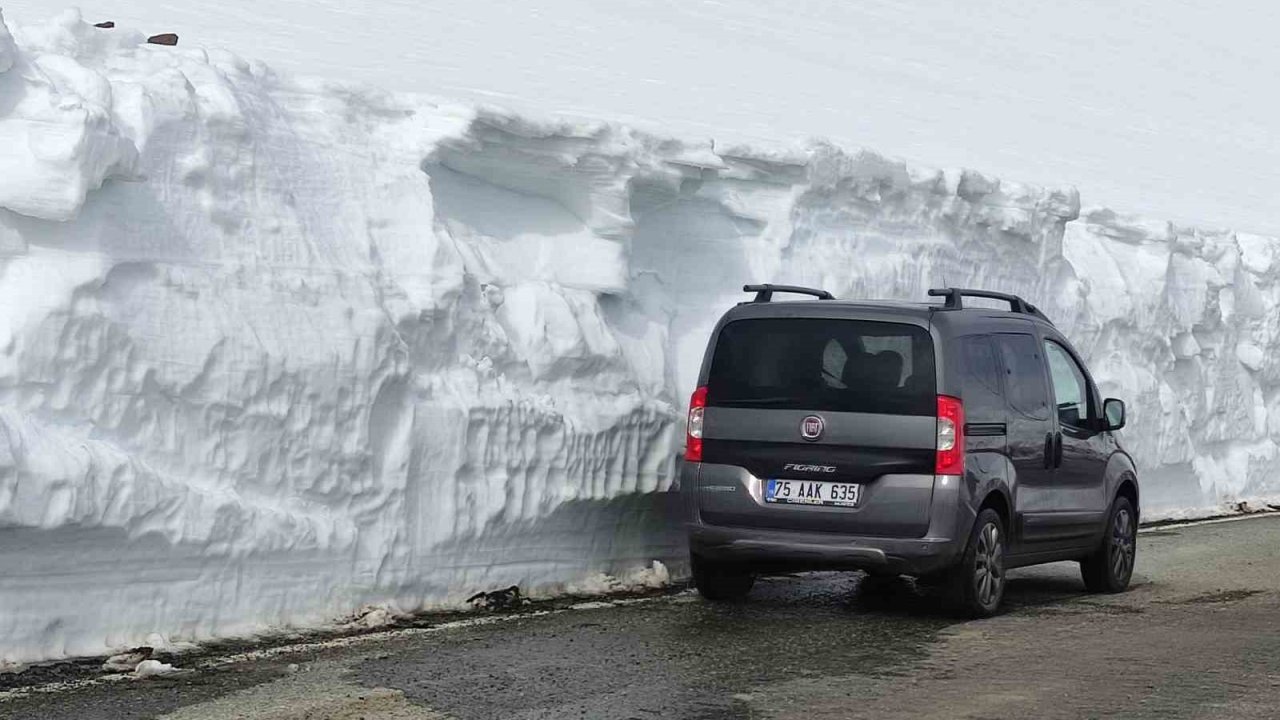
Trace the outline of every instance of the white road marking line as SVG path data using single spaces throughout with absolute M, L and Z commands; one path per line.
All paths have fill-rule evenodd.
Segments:
M 1280 512 L 1272 511 L 1259 511 L 1252 513 L 1190 521 L 1168 524 L 1150 526 L 1138 529 L 1140 534 L 1159 531 L 1235 522 L 1246 520 L 1280 516 Z

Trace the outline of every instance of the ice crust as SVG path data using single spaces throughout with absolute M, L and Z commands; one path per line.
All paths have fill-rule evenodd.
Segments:
M 373 605 L 394 613 L 458 604 L 474 591 L 518 584 L 538 594 L 608 585 L 600 577 L 656 577 L 644 568 L 683 568 L 681 531 L 672 522 L 683 409 L 711 326 L 748 281 L 820 285 L 843 297 L 914 298 L 938 284 L 1006 289 L 1038 302 L 1086 355 L 1105 393 L 1129 400 L 1130 426 L 1123 434 L 1143 473 L 1144 504 L 1155 516 L 1280 495 L 1272 469 L 1280 449 L 1280 289 L 1277 239 L 1152 222 L 1081 205 L 1076 191 L 1017 185 L 969 171 L 932 171 L 819 142 L 791 149 L 723 147 L 644 134 L 616 124 L 549 121 L 332 82 L 284 77 L 227 53 L 149 46 L 131 31 L 100 33 L 69 12 L 48 25 L 0 29 L 0 662 L 28 662 L 143 646 L 151 636 L 178 643 L 332 621 Z

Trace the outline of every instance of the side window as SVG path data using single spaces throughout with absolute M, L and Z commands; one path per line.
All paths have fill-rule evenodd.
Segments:
M 1045 380 L 1043 360 L 1036 341 L 1030 334 L 1000 334 L 997 341 L 1006 371 L 1006 388 L 1010 404 L 1016 411 L 1033 419 L 1046 420 L 1050 418 L 1048 403 L 1048 390 Z
M 960 347 L 963 358 L 962 390 L 966 407 L 967 416 L 976 422 L 1005 422 L 1005 405 L 1000 377 L 1000 367 L 992 337 L 984 335 L 973 335 L 961 338 Z
M 1062 424 L 1080 428 L 1086 427 L 1089 416 L 1088 407 L 1088 385 L 1083 372 L 1070 354 L 1060 345 L 1053 341 L 1045 341 L 1045 352 L 1051 376 L 1058 418 Z
M 965 389 L 972 387 L 976 390 L 981 389 L 988 393 L 1002 396 L 999 374 L 999 368 L 990 336 L 966 336 L 962 341 L 965 364 Z

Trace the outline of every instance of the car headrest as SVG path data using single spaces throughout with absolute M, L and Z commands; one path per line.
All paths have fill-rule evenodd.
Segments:
M 851 388 L 864 387 L 888 387 L 897 388 L 901 380 L 903 359 L 897 352 L 885 350 L 874 354 L 862 352 L 848 357 L 842 376 L 842 380 L 846 386 Z
M 903 357 L 896 351 L 886 350 L 877 353 L 872 357 L 875 377 L 875 381 L 879 384 L 883 384 L 893 387 L 898 387 L 902 378 Z
M 873 356 L 869 353 L 859 351 L 850 354 L 845 363 L 841 376 L 842 382 L 849 388 L 855 388 L 865 386 L 872 382 L 872 360 Z

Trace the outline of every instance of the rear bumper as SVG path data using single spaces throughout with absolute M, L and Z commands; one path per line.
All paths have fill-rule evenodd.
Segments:
M 839 532 L 773 528 L 734 523 L 706 522 L 709 517 L 720 518 L 716 513 L 707 513 L 704 485 L 709 469 L 716 484 L 724 483 L 723 491 L 717 486 L 710 502 L 723 504 L 730 499 L 744 507 L 758 502 L 749 489 L 751 477 L 739 468 L 731 468 L 740 478 L 741 489 L 729 494 L 727 466 L 689 464 L 683 468 L 681 485 L 688 501 L 686 523 L 691 552 L 707 559 L 741 564 L 762 572 L 814 569 L 860 569 L 912 575 L 924 575 L 944 569 L 959 561 L 974 518 L 958 478 L 938 476 L 925 500 L 927 504 L 927 529 L 917 537 L 848 534 Z
M 779 571 L 809 569 L 853 569 L 876 570 L 900 574 L 921 575 L 941 570 L 955 563 L 963 549 L 963 543 L 949 538 L 927 538 L 905 539 L 818 534 L 748 528 L 723 527 L 695 524 L 689 526 L 690 550 L 701 557 L 724 562 L 740 563 L 761 571 Z

